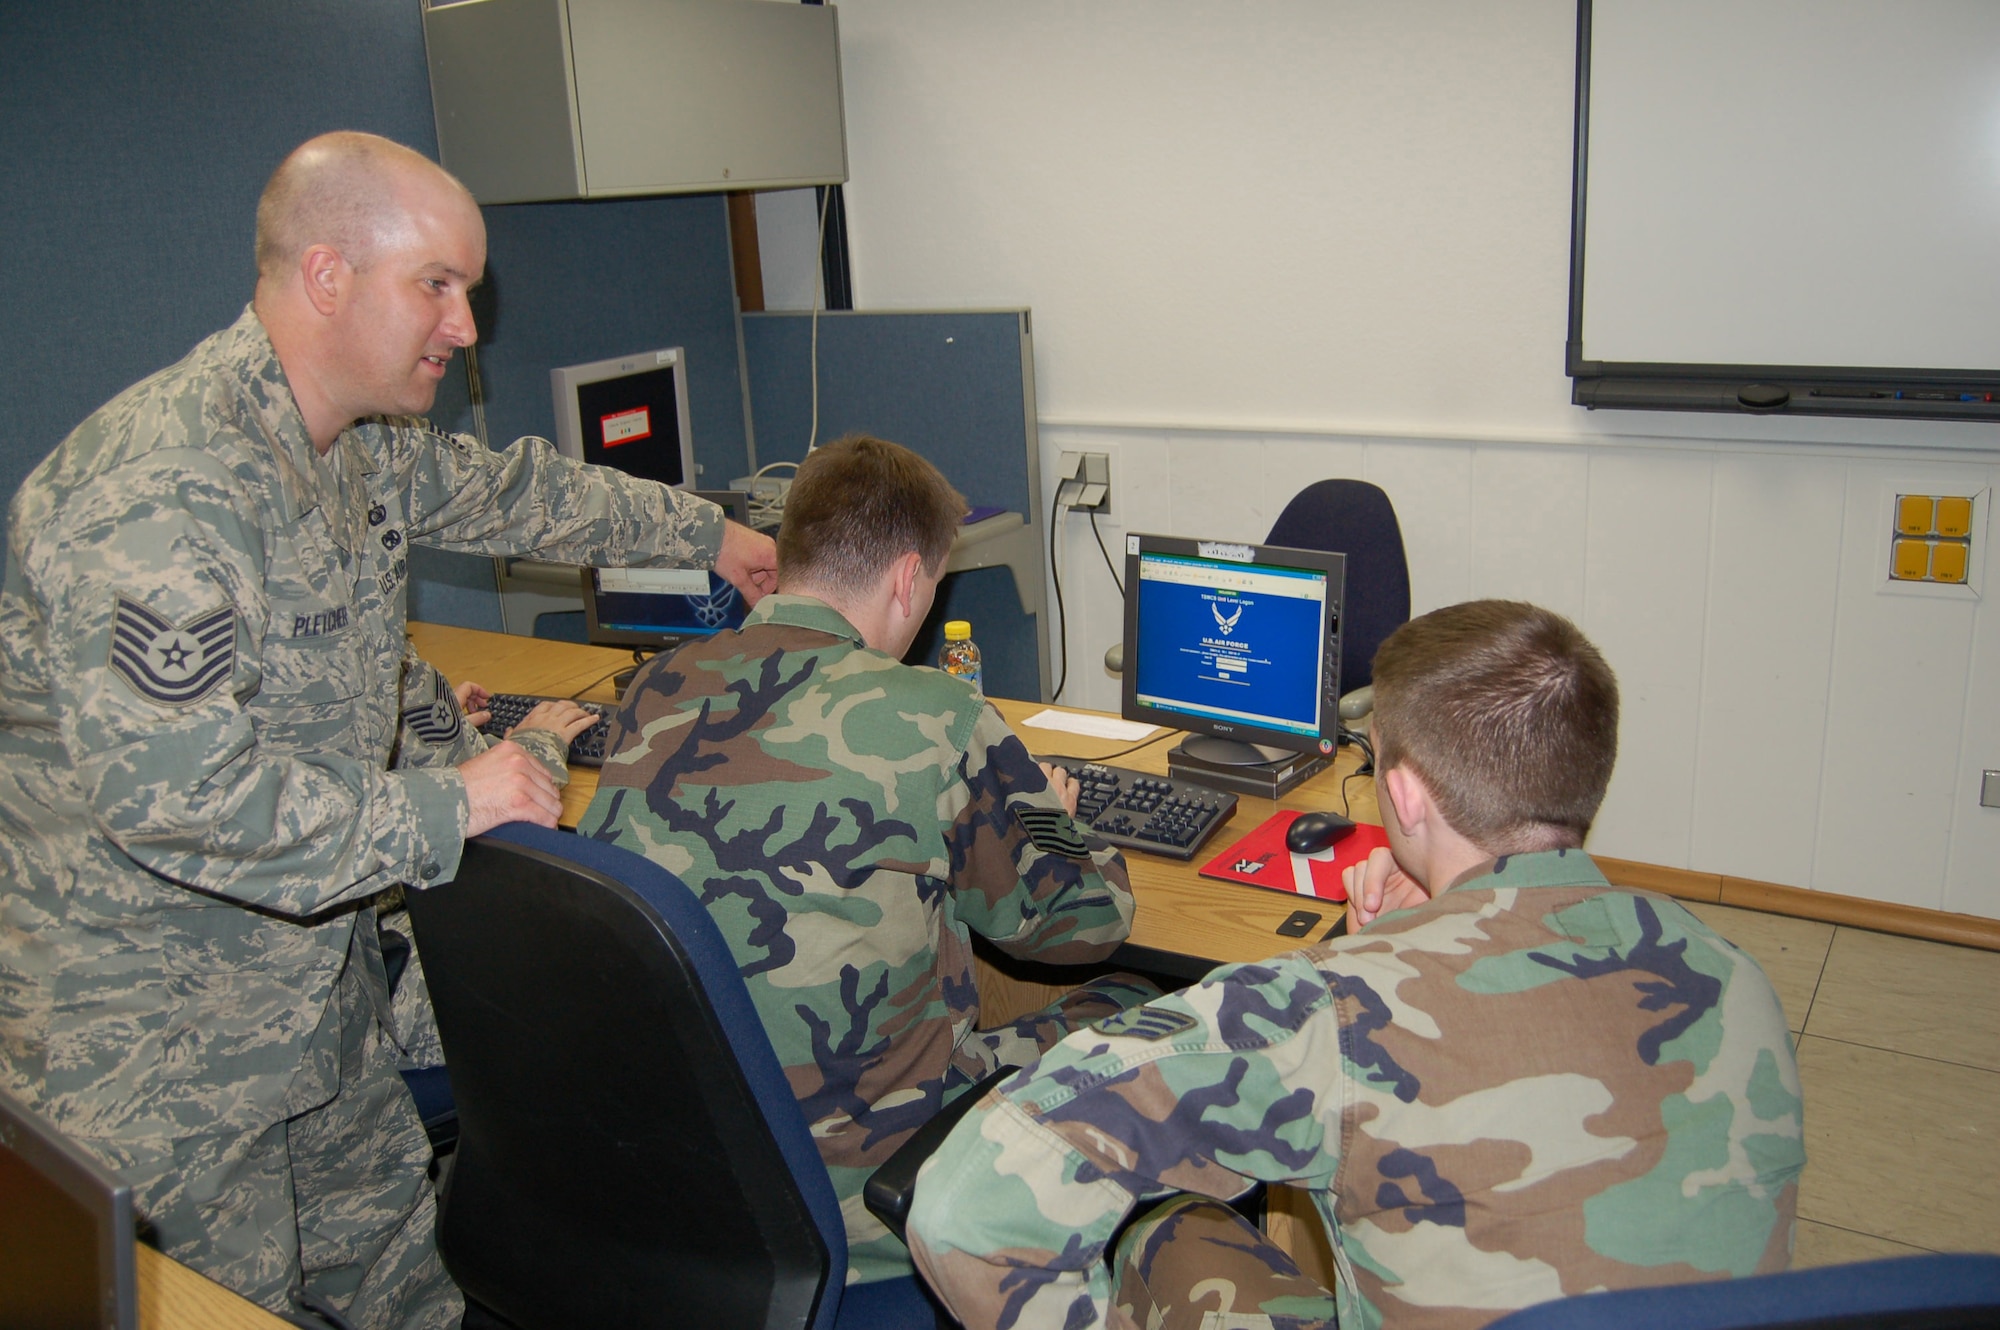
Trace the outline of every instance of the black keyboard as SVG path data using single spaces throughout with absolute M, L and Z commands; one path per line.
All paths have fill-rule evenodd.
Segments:
M 1234 813 L 1238 796 L 1182 780 L 1078 759 L 1053 757 L 1040 759 L 1065 769 L 1080 783 L 1077 819 L 1113 845 L 1184 860 L 1191 859 L 1213 832 Z
M 567 760 L 571 765 L 600 767 L 604 760 L 608 735 L 608 719 L 612 709 L 604 704 L 580 701 L 578 705 L 598 716 L 594 725 L 571 741 Z M 571 700 L 533 695 L 499 693 L 491 695 L 488 706 L 492 716 L 481 728 L 482 732 L 496 739 L 504 736 L 507 730 L 520 723 L 535 706 L 544 701 Z

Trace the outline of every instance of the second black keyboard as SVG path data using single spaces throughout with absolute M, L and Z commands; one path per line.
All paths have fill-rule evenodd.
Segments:
M 1186 781 L 1073 758 L 1043 758 L 1067 770 L 1080 784 L 1077 819 L 1113 845 L 1184 860 L 1191 859 L 1215 829 L 1233 815 L 1238 796 Z
M 580 701 L 576 704 L 598 716 L 593 726 L 571 741 L 568 757 L 570 765 L 600 767 L 604 760 L 608 735 L 608 719 L 612 708 L 600 703 Z M 503 737 L 507 730 L 520 723 L 535 706 L 544 701 L 575 700 L 531 695 L 497 693 L 490 696 L 488 707 L 492 715 L 480 731 L 494 738 Z

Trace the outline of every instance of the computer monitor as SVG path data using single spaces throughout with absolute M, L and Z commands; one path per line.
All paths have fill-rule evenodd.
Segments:
M 1260 766 L 1300 753 L 1331 755 L 1338 741 L 1339 664 L 1345 557 L 1338 553 L 1134 533 L 1127 536 L 1122 715 L 1127 719 L 1190 730 L 1180 752 L 1210 766 Z
M 669 650 L 691 640 L 741 626 L 748 607 L 734 587 L 711 571 L 661 568 L 613 569 L 584 568 L 581 576 L 587 638 L 592 644 Z M 695 490 L 696 495 L 720 504 L 729 518 L 748 526 L 751 500 L 746 492 Z
M 18 1102 L 0 1092 L 0 1327 L 89 1327 L 93 1330 L 137 1330 L 136 1237 L 130 1186 Z
M 681 348 L 667 348 L 551 370 L 558 450 L 576 460 L 613 467 L 629 474 L 673 486 L 692 486 L 696 475 L 687 402 L 684 356 Z

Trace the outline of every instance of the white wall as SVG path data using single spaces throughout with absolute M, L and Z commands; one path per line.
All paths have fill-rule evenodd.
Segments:
M 842 33 L 852 179 L 846 193 L 858 305 L 869 308 L 1027 305 L 1033 310 L 1045 477 L 1064 448 L 1113 453 L 1114 516 L 1099 523 L 1111 548 L 1126 528 L 1256 540 L 1295 490 L 1321 476 L 1363 476 L 1388 490 L 1404 526 L 1417 610 L 1485 594 L 1530 598 L 1577 617 L 1619 670 L 1626 706 L 1619 771 L 1591 846 L 1606 854 L 2000 918 L 2000 811 L 1976 807 L 1980 769 L 2000 765 L 2000 621 L 1979 598 L 1884 589 L 1889 489 L 1971 493 L 1994 484 L 2000 443 L 1983 427 L 1589 412 L 1570 406 L 1561 358 L 1566 316 L 1574 4 L 1569 1 L 1109 0 L 843 0 Z M 1075 665 L 1064 701 L 1115 707 L 1115 686 L 1097 662 L 1118 631 L 1117 598 L 1084 518 L 1068 517 L 1058 539 Z M 1995 587 L 1984 532 L 1975 559 Z

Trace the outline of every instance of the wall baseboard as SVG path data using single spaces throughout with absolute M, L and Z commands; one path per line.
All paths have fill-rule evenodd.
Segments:
M 1834 894 L 1728 876 L 1592 856 L 1613 884 L 1657 891 L 1680 898 L 1821 921 L 1928 940 L 2000 951 L 2000 920 Z

